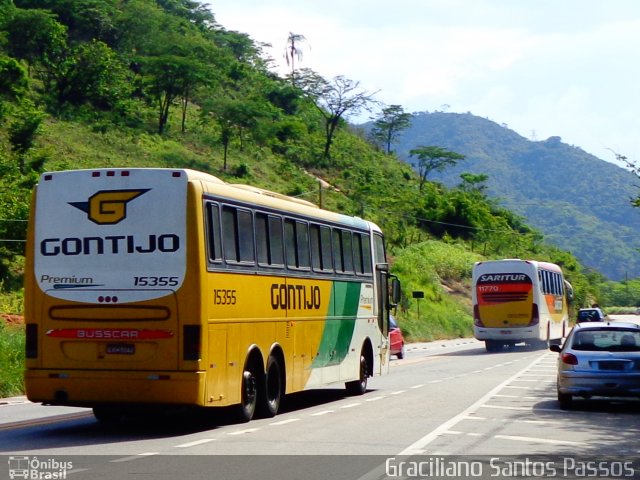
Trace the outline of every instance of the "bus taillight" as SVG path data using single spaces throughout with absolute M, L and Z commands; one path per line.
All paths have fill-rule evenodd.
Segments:
M 532 306 L 531 320 L 529 324 L 529 326 L 537 325 L 539 322 L 539 311 L 537 303 L 533 303 Z
M 38 328 L 37 324 L 30 323 L 26 325 L 25 353 L 25 358 L 38 358 Z
M 201 329 L 199 325 L 184 325 L 183 346 L 183 360 L 187 360 L 192 361 L 200 359 L 201 348 L 200 337 Z
M 478 327 L 484 327 L 484 326 L 480 318 L 479 306 L 478 305 L 474 305 L 474 325 Z

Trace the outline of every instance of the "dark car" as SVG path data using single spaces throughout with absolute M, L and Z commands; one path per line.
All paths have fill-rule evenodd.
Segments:
M 640 397 L 640 325 L 627 322 L 585 322 L 577 325 L 571 331 L 562 347 L 555 345 L 550 346 L 551 351 L 559 353 L 557 379 L 557 397 L 562 409 L 570 408 L 574 397 Z
M 577 318 L 577 323 L 587 322 L 592 321 L 606 321 L 608 318 L 600 308 L 583 308 L 578 311 Z
M 401 331 L 394 317 L 390 315 L 389 324 L 390 354 L 395 356 L 399 359 L 403 359 L 405 352 L 405 344 L 403 336 Z

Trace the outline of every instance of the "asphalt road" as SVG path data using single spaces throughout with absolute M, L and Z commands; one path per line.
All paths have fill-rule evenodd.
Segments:
M 35 405 L 20 397 L 0 402 L 0 455 L 17 458 L 71 459 L 73 466 L 67 478 L 252 478 L 391 478 L 388 462 L 411 458 L 479 458 L 520 459 L 549 454 L 575 462 L 575 455 L 583 457 L 625 459 L 640 468 L 640 400 L 576 400 L 575 410 L 560 411 L 555 392 L 555 366 L 557 354 L 520 345 L 499 353 L 486 353 L 483 343 L 469 339 L 409 345 L 405 359 L 392 361 L 391 375 L 370 379 L 368 393 L 357 397 L 348 397 L 342 385 L 290 395 L 277 417 L 240 424 L 229 422 L 227 410 L 217 410 L 212 414 L 181 412 L 130 419 L 123 424 L 109 425 L 99 424 L 88 410 Z M 506 460 L 507 471 L 502 464 L 485 467 L 486 478 L 507 478 L 512 464 Z M 0 480 L 9 474 L 0 462 Z M 609 477 L 599 470 L 597 478 Z

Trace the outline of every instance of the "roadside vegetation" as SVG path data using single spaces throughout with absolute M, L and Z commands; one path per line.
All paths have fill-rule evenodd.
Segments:
M 396 315 L 409 342 L 468 336 L 472 333 L 469 288 L 472 263 L 485 258 L 521 257 L 559 262 L 576 291 L 576 304 L 640 301 L 640 297 L 620 294 L 619 289 L 596 273 L 584 268 L 571 254 L 546 245 L 542 234 L 485 195 L 487 175 L 461 175 L 460 184 L 451 189 L 429 179 L 428 174 L 458 160 L 460 155 L 433 146 L 415 145 L 416 169 L 396 157 L 391 146 L 399 128 L 407 127 L 407 115 L 400 106 L 383 106 L 357 82 L 340 76 L 328 80 L 309 70 L 295 68 L 287 78 L 279 78 L 267 69 L 271 60 L 263 58 L 260 45 L 241 33 L 226 31 L 204 5 L 192 0 L 77 1 L 73 0 L 0 0 L 0 312 L 19 318 L 23 310 L 22 296 L 23 258 L 31 192 L 41 172 L 65 169 L 108 167 L 150 167 L 191 168 L 211 173 L 228 182 L 250 184 L 308 200 L 331 210 L 362 216 L 379 224 L 386 235 L 392 271 L 402 279 L 404 295 Z M 22 392 L 23 326 L 0 322 L 0 396 Z M 348 116 L 369 109 L 376 120 L 372 138 L 345 122 Z M 424 292 L 424 299 L 413 298 L 413 292 Z

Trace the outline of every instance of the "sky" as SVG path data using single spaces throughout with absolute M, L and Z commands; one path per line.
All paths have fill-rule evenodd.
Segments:
M 272 60 L 273 70 L 282 75 L 288 71 L 284 54 L 290 32 L 304 36 L 306 41 L 300 44 L 304 55 L 296 66 L 311 69 L 327 79 L 340 75 L 359 82 L 362 90 L 376 93 L 375 98 L 387 105 L 401 105 L 407 113 L 442 111 L 474 114 L 503 125 L 531 140 L 540 141 L 555 136 L 604 160 L 615 161 L 615 152 L 640 163 L 640 0 L 228 0 L 206 0 L 217 21 L 225 29 L 246 33 L 257 42 L 265 44 L 264 51 Z M 368 116 L 348 119 L 355 124 L 369 120 Z

